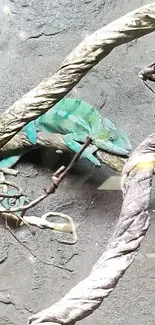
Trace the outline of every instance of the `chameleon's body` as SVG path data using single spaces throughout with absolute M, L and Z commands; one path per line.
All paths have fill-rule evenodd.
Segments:
M 64 137 L 65 145 L 75 152 L 79 151 L 81 144 L 85 142 L 87 136 L 92 137 L 92 142 L 95 146 L 91 148 L 86 148 L 82 155 L 94 164 L 99 166 L 101 165 L 97 158 L 93 157 L 93 152 L 99 149 L 121 156 L 128 156 L 132 148 L 129 140 L 125 132 L 117 127 L 108 119 L 101 116 L 97 110 L 85 102 L 78 99 L 71 98 L 69 99 L 63 99 L 57 103 L 57 104 L 44 114 L 35 120 L 28 123 L 20 132 L 26 134 L 30 142 L 35 145 L 37 142 L 37 132 L 58 133 L 65 135 Z M 10 168 L 19 160 L 22 154 L 10 157 L 0 160 L 0 167 Z

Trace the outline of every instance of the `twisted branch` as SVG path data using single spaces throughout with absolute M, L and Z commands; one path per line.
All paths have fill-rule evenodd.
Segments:
M 19 153 L 23 152 L 23 154 L 29 151 L 30 150 L 32 150 L 41 146 L 49 148 L 55 148 L 55 149 L 67 152 L 72 152 L 65 144 L 64 140 L 64 136 L 60 134 L 53 134 L 41 132 L 37 132 L 37 141 L 36 145 L 32 145 L 27 137 L 24 133 L 17 134 L 8 142 L 0 149 L 0 158 L 6 157 L 11 155 L 12 153 L 15 154 L 15 152 L 19 152 Z M 96 155 L 99 160 L 110 168 L 117 172 L 121 172 L 125 162 L 127 159 L 120 156 L 116 156 L 107 152 L 101 151 L 102 150 L 97 150 L 97 152 L 93 154 Z M 4 169 L 3 170 L 6 174 L 7 170 Z M 91 143 L 90 146 L 91 148 Z
M 94 310 L 98 308 L 104 299 L 113 291 L 119 280 L 123 275 L 133 261 L 148 228 L 150 223 L 150 218 L 148 212 L 149 203 L 152 186 L 153 170 L 155 162 L 155 134 L 152 134 L 140 144 L 130 157 L 122 172 L 123 176 L 122 184 L 124 197 L 119 219 L 114 232 L 108 243 L 104 252 L 98 261 L 93 267 L 91 273 L 84 280 L 80 282 L 65 295 L 61 300 L 50 307 L 30 317 L 27 324 L 35 325 L 36 324 L 41 324 L 45 322 L 52 322 L 62 324 L 67 324 L 72 325 L 91 314 Z
M 152 4 L 141 7 L 129 13 L 98 30 L 91 35 L 87 37 L 69 54 L 53 77 L 46 79 L 16 102 L 1 115 L 0 120 L 0 148 L 15 135 L 25 124 L 41 115 L 54 105 L 68 93 L 86 74 L 93 67 L 101 60 L 109 54 L 115 47 L 143 36 L 154 31 L 155 29 L 155 1 Z
M 147 83 L 147 81 L 155 82 L 155 62 L 152 63 L 147 67 L 140 71 L 138 75 L 139 75 L 140 79 L 142 79 L 142 80 L 147 87 L 154 93 L 155 93 L 155 92 Z

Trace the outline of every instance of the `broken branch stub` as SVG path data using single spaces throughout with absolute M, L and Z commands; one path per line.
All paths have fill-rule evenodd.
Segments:
M 68 324 L 73 325 L 78 321 L 90 315 L 93 311 L 97 309 L 103 301 L 114 289 L 120 279 L 133 261 L 148 228 L 150 223 L 150 218 L 148 212 L 149 203 L 152 186 L 153 170 L 155 162 L 155 153 L 154 149 L 155 143 L 155 134 L 153 134 L 143 141 L 133 153 L 129 159 L 123 170 L 123 195 L 124 197 L 119 219 L 116 226 L 113 234 L 108 243 L 104 253 L 93 267 L 91 273 L 84 280 L 80 282 L 67 293 L 61 300 L 50 307 L 30 317 L 27 324 L 35 325 L 36 324 L 41 324 L 45 322 L 52 322 L 62 324 Z
M 15 135 L 25 124 L 43 114 L 67 94 L 86 74 L 92 68 L 112 51 L 115 47 L 143 36 L 154 31 L 155 31 L 155 2 L 137 9 L 110 23 L 86 38 L 69 54 L 53 77 L 44 80 L 36 87 L 23 96 L 22 98 L 18 100 L 0 116 L 0 148 Z
M 155 93 L 155 92 L 147 83 L 147 81 L 155 82 L 155 62 L 152 63 L 147 67 L 140 71 L 138 75 L 141 80 L 142 78 L 142 80 L 147 87 L 154 93 Z

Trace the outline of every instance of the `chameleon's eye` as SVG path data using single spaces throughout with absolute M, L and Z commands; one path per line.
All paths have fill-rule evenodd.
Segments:
M 116 133 L 114 132 L 110 132 L 109 136 L 109 140 L 112 141 L 110 142 L 117 141 L 118 137 Z
M 109 138 L 110 141 L 114 141 L 114 137 L 111 135 Z

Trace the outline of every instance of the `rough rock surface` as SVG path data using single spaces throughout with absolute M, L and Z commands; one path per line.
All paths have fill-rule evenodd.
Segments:
M 100 256 L 113 229 L 118 217 L 122 201 L 121 192 L 111 191 L 104 192 L 96 190 L 112 172 L 108 168 L 96 169 L 87 162 L 80 160 L 55 194 L 31 211 L 41 216 L 44 212 L 52 209 L 70 214 L 78 225 L 77 231 L 79 240 L 75 246 L 62 245 L 56 240 L 62 236 L 47 230 L 36 230 L 36 235 L 32 236 L 26 228 L 16 230 L 16 234 L 20 240 L 35 252 L 40 259 L 61 264 L 75 271 L 70 273 L 39 262 L 22 246 L 18 243 L 4 227 L 3 221 L 1 225 L 0 248 L 0 325 L 24 325 L 31 314 L 49 306 L 65 295 L 69 289 L 89 273 L 93 265 Z M 44 78 L 52 75 L 69 52 L 87 35 L 126 13 L 152 1 L 116 0 L 51 0 L 0 0 L 0 96 L 1 112 L 17 99 L 36 85 Z M 75 96 L 85 100 L 99 108 L 103 105 L 102 112 L 127 131 L 134 147 L 148 135 L 154 131 L 154 96 L 139 80 L 137 74 L 143 67 L 154 60 L 155 52 L 153 44 L 154 33 L 116 49 L 105 59 L 100 63 L 78 84 L 68 96 Z M 155 219 L 152 211 L 152 225 L 133 264 L 122 279 L 114 292 L 94 314 L 78 324 L 105 324 L 112 325 L 153 324 L 155 315 L 154 303 L 155 299 L 155 278 L 154 274 L 155 254 Z M 19 180 L 29 197 L 35 197 L 41 193 L 42 189 L 48 185 L 51 172 L 62 162 L 70 160 L 68 156 L 60 157 L 49 151 L 42 149 L 24 158 L 17 166 L 21 173 Z M 155 203 L 152 199 L 151 209 Z

